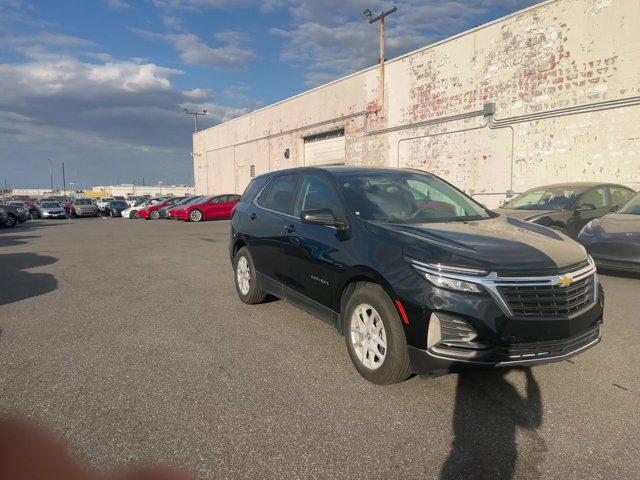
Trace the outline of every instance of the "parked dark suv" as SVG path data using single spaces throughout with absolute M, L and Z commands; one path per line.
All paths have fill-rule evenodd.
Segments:
M 563 360 L 599 343 L 603 309 L 603 295 L 593 262 L 580 244 L 546 227 L 491 212 L 440 178 L 420 171 L 342 167 L 295 169 L 275 172 L 253 179 L 233 214 L 230 247 L 238 296 L 247 304 L 261 303 L 268 294 L 284 299 L 334 325 L 346 338 L 347 349 L 357 370 L 370 381 L 383 385 L 404 380 L 412 373 L 440 374 L 467 368 L 530 365 Z

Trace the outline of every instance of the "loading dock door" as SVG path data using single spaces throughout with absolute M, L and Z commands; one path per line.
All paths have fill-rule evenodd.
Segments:
M 304 138 L 304 162 L 306 166 L 329 165 L 339 165 L 345 163 L 345 141 L 344 130 L 342 129 L 310 136 Z

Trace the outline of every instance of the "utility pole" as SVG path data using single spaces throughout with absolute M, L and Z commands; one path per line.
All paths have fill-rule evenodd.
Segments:
M 207 110 L 205 108 L 201 113 L 199 112 L 189 112 L 188 108 L 183 108 L 183 109 L 187 115 L 193 115 L 194 117 L 194 132 L 198 132 L 199 131 L 198 120 L 198 116 L 204 116 L 207 114 Z
M 145 186 L 145 177 L 142 177 L 142 186 Z
M 392 8 L 374 17 L 370 9 L 367 9 L 362 13 L 369 18 L 369 24 L 372 24 L 380 20 L 380 75 L 380 104 L 381 116 L 384 116 L 385 96 L 385 21 L 385 17 L 397 11 L 397 7 L 393 6 Z
M 51 161 L 52 160 L 48 159 L 49 164 L 50 176 L 51 193 L 52 195 L 54 191 L 53 182 L 53 178 Z
M 65 165 L 63 161 L 62 163 L 62 170 L 63 188 L 63 196 L 67 195 L 66 194 L 66 184 L 65 169 Z

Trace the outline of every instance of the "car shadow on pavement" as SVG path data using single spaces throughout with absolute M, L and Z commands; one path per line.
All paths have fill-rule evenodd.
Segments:
M 0 254 L 0 306 L 7 304 L 16 302 L 53 291 L 57 288 L 58 283 L 56 279 L 52 274 L 46 273 L 36 273 L 25 271 L 32 268 L 48 265 L 55 263 L 58 259 L 54 257 L 41 255 L 30 253 L 14 253 L 10 254 Z
M 459 374 L 458 379 L 453 420 L 454 438 L 449 456 L 442 468 L 440 480 L 467 479 L 512 479 L 515 473 L 518 455 L 516 439 L 516 431 L 520 428 L 525 437 L 524 442 L 527 450 L 522 452 L 525 459 L 522 469 L 527 472 L 524 478 L 531 479 L 542 478 L 538 468 L 546 453 L 546 444 L 536 430 L 542 423 L 543 410 L 540 388 L 531 371 L 529 368 L 522 370 L 526 378 L 526 392 L 524 397 L 505 377 L 510 370 L 500 369 L 484 372 L 468 372 Z

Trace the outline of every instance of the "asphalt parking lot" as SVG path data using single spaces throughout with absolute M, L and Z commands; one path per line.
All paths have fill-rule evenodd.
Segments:
M 181 467 L 201 478 L 401 478 L 636 479 L 640 470 L 640 279 L 602 276 L 607 298 L 603 344 L 569 361 L 522 370 L 504 370 L 431 378 L 415 377 L 399 385 L 381 387 L 365 382 L 351 365 L 342 338 L 332 327 L 278 300 L 254 307 L 237 300 L 227 251 L 228 221 L 198 223 L 89 218 L 64 221 L 34 221 L 0 233 L 0 414 L 27 416 L 43 423 L 65 438 L 86 463 L 107 469 L 132 463 L 161 462 Z

